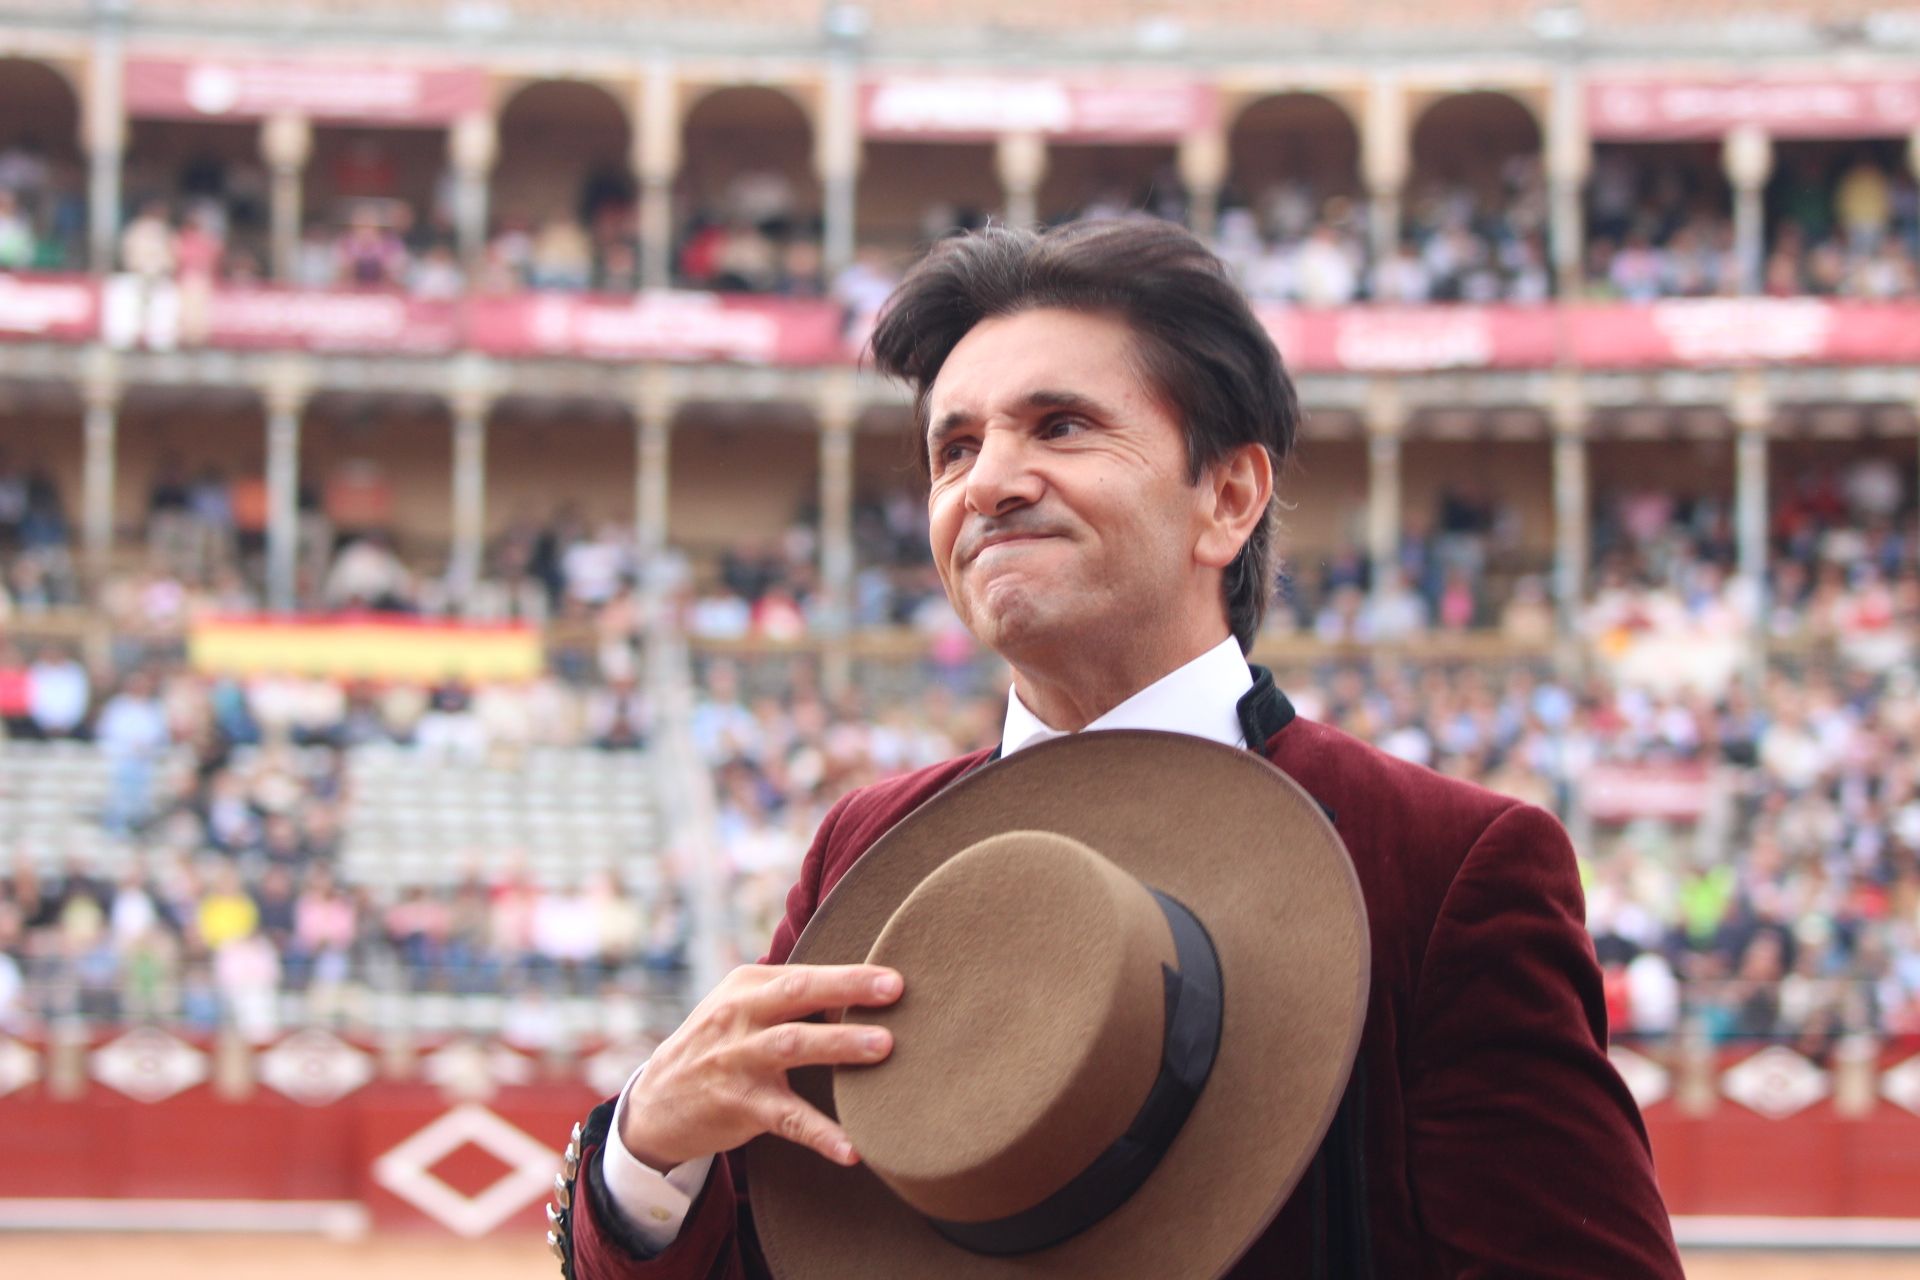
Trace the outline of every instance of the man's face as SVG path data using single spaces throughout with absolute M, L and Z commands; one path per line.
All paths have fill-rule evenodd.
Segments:
M 1124 322 L 1109 316 L 1040 308 L 981 322 L 954 347 L 929 393 L 930 541 L 942 583 L 960 618 L 979 639 L 1017 665 L 1071 659 L 1103 643 L 1139 643 L 1155 631 L 1183 626 L 1218 584 L 1194 558 L 1195 543 L 1213 508 L 1210 486 L 1190 484 L 1181 425 L 1137 373 L 1133 336 Z

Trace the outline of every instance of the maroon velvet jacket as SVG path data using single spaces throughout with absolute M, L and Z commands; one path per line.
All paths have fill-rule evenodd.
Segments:
M 1618 1280 L 1682 1277 L 1640 1115 L 1605 1054 L 1605 1010 L 1572 850 L 1561 825 L 1539 809 L 1398 760 L 1329 727 L 1292 716 L 1290 706 L 1265 753 L 1329 811 L 1354 861 L 1370 916 L 1372 991 L 1353 1087 L 1313 1170 L 1231 1275 L 1231 1280 L 1269 1280 L 1297 1276 L 1588 1278 Z M 762 1280 L 768 1274 L 751 1234 L 738 1161 L 721 1157 L 673 1245 L 644 1261 L 625 1246 L 600 1192 L 576 1195 L 573 1227 L 575 1280 Z M 815 909 L 849 867 L 895 822 L 986 757 L 983 752 L 861 789 L 840 801 L 822 822 L 769 950 L 768 963 L 783 963 Z

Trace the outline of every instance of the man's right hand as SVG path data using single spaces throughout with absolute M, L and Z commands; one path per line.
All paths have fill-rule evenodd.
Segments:
M 798 1021 L 818 1013 L 892 1004 L 904 988 L 899 973 L 879 966 L 750 965 L 735 969 L 708 994 L 681 1026 L 656 1049 L 625 1102 L 621 1138 L 630 1154 L 662 1173 L 689 1160 L 734 1148 L 765 1132 L 805 1145 L 842 1166 L 859 1160 L 841 1127 L 791 1090 L 786 1072 L 800 1066 L 878 1063 L 889 1054 L 891 1033 L 871 1025 Z

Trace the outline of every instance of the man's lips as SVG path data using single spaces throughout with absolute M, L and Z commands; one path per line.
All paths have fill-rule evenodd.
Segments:
M 1024 544 L 1053 538 L 1059 535 L 1047 533 L 1016 533 L 990 536 L 982 539 L 970 551 L 967 556 L 968 561 L 976 559 L 986 552 L 997 547 Z

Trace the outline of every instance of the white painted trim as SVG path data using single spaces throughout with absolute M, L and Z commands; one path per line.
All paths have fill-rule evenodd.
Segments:
M 1758 1248 L 1828 1250 L 1920 1250 L 1920 1218 L 1713 1216 L 1676 1216 L 1672 1220 L 1676 1240 L 1683 1246 L 1698 1248 Z
M 0 1231 L 87 1231 L 322 1234 L 339 1239 L 357 1239 L 367 1235 L 370 1225 L 367 1209 L 358 1202 L 224 1199 L 0 1198 Z

